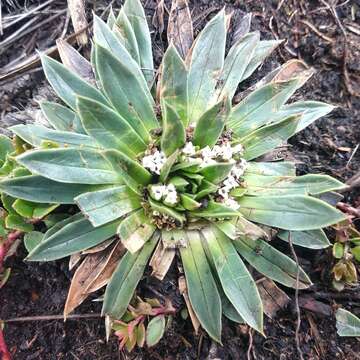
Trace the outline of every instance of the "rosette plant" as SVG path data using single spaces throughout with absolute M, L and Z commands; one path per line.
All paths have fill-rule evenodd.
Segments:
M 86 252 L 114 238 L 125 251 L 113 250 L 112 264 L 117 265 L 106 287 L 102 313 L 115 320 L 123 316 L 150 259 L 156 276 L 162 279 L 179 251 L 192 310 L 202 326 L 214 340 L 221 342 L 221 315 L 238 322 L 243 322 L 263 334 L 263 309 L 256 283 L 248 269 L 248 265 L 284 286 L 306 288 L 312 284 L 303 269 L 297 274 L 296 262 L 269 244 L 269 228 L 280 229 L 279 236 L 285 240 L 292 236 L 295 244 L 316 248 L 327 247 L 329 243 L 321 229 L 344 219 L 342 213 L 319 198 L 320 194 L 342 188 L 340 182 L 326 175 L 295 176 L 295 164 L 287 161 L 267 162 L 266 154 L 283 145 L 293 135 L 332 110 L 332 106 L 315 101 L 302 101 L 285 105 L 288 99 L 310 76 L 312 71 L 299 61 L 290 61 L 241 94 L 236 104 L 234 96 L 239 84 L 250 76 L 279 42 L 275 41 L 260 41 L 258 32 L 250 32 L 237 39 L 225 55 L 227 29 L 229 18 L 224 9 L 214 16 L 199 34 L 189 50 L 174 38 L 165 52 L 160 69 L 154 70 L 150 34 L 143 8 L 138 0 L 127 0 L 116 19 L 112 13 L 107 24 L 95 16 L 91 63 L 63 42 L 59 43 L 63 63 L 42 55 L 42 63 L 47 79 L 66 106 L 43 101 L 41 107 L 50 127 L 36 124 L 12 126 L 12 132 L 32 146 L 14 159 L 32 174 L 1 181 L 1 190 L 11 196 L 33 202 L 60 204 L 77 204 L 80 212 L 49 229 L 41 241 L 29 254 L 28 261 L 48 261 Z

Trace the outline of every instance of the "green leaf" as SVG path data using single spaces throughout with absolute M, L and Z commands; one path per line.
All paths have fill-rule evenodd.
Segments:
M 99 185 L 69 184 L 64 185 L 63 183 L 56 182 L 41 176 L 34 175 L 26 176 L 6 179 L 0 182 L 0 191 L 17 198 L 39 203 L 73 204 L 75 197 L 83 193 L 100 189 L 103 187 Z
M 189 119 L 188 116 L 188 81 L 187 77 L 188 77 L 186 66 L 173 44 L 171 43 L 164 55 L 162 65 L 162 70 L 160 90 L 160 98 L 164 100 L 166 104 L 170 105 L 176 111 L 185 127 L 187 127 Z M 166 110 L 166 106 L 164 110 Z
M 12 206 L 13 204 L 16 199 L 15 198 L 10 196 L 5 193 L 0 193 L 1 197 L 1 203 L 3 208 L 10 214 L 16 214 L 16 213 Z M 0 218 L 1 220 L 1 216 Z
M 41 58 L 43 68 L 47 79 L 59 97 L 74 110 L 76 109 L 76 95 L 84 96 L 91 98 L 102 103 L 107 104 L 107 101 L 100 91 L 87 83 L 74 73 L 68 70 L 65 66 L 48 56 L 42 55 Z
M 196 122 L 199 118 L 216 100 L 211 95 L 214 93 L 217 82 L 217 75 L 223 67 L 224 62 L 226 35 L 226 20 L 224 10 L 221 10 L 215 17 L 210 20 L 198 36 L 191 51 L 188 54 L 186 61 L 189 66 L 188 88 L 189 104 L 189 122 Z
M 150 320 L 146 332 L 146 343 L 148 347 L 151 347 L 155 345 L 160 341 L 164 334 L 166 322 L 165 321 L 165 316 L 163 315 L 159 315 Z
M 129 123 L 114 111 L 108 107 L 100 103 L 84 97 L 79 97 L 77 105 L 79 113 L 83 126 L 88 134 L 106 149 L 118 149 L 130 157 L 135 158 L 137 154 L 145 150 L 147 145 L 129 124 Z
M 132 213 L 123 220 L 119 226 L 118 231 L 119 236 L 123 244 L 131 253 L 135 253 L 136 251 L 140 250 L 143 245 L 149 240 L 157 228 L 152 224 L 150 222 L 148 218 L 145 214 L 143 208 Z
M 311 197 L 299 195 L 291 196 L 272 196 L 254 197 L 244 196 L 237 200 L 240 205 L 240 211 L 248 220 L 275 227 L 287 230 L 310 230 L 322 228 L 339 222 L 344 220 L 345 216 L 338 210 L 322 201 Z
M 40 232 L 36 231 L 32 231 L 30 232 L 25 234 L 24 237 L 24 244 L 27 251 L 30 252 L 43 240 L 44 234 Z
M 218 163 L 204 166 L 198 172 L 204 176 L 206 180 L 214 184 L 217 184 L 221 182 L 227 177 L 235 163 L 231 162 L 226 162 L 222 163 Z
M 73 111 L 66 107 L 56 103 L 45 101 L 40 102 L 40 107 L 43 113 L 48 121 L 56 130 L 63 131 L 73 131 L 81 134 L 85 134 L 85 130 L 83 128 L 80 120 L 77 115 Z
M 100 148 L 99 144 L 92 138 L 87 135 L 64 131 L 55 130 L 49 129 L 43 126 L 31 124 L 23 125 L 25 124 L 21 124 L 10 127 L 9 129 L 26 142 L 35 147 L 41 147 L 44 142 L 48 141 L 56 143 L 63 147 L 76 147 L 98 149 Z
M 223 131 L 225 123 L 229 115 L 231 108 L 231 104 L 229 98 L 224 98 L 208 110 L 200 117 L 198 121 L 194 132 L 193 143 L 201 148 L 208 146 L 212 148 L 216 143 L 221 135 Z
M 2 166 L 6 159 L 6 155 L 14 151 L 14 147 L 12 142 L 10 138 L 9 138 L 4 135 L 0 134 L 0 166 Z
M 144 10 L 139 0 L 126 0 L 123 6 L 124 13 L 126 14 L 133 29 L 136 39 L 139 51 L 140 61 L 140 65 L 148 84 L 150 85 L 153 83 L 154 75 L 153 57 L 152 52 L 152 47 L 150 33 L 145 14 Z
M 47 215 L 52 211 L 58 207 L 58 204 L 43 204 L 35 203 L 28 201 L 20 199 L 16 199 L 12 206 L 17 213 L 22 216 L 28 218 L 40 219 L 46 216 Z
M 24 232 L 28 232 L 32 231 L 34 227 L 31 223 L 27 223 L 25 219 L 22 217 L 18 215 L 14 214 L 9 214 L 5 219 L 5 225 L 7 229 L 16 230 L 18 230 Z
M 344 184 L 337 180 L 327 175 L 312 174 L 301 176 L 269 176 L 245 174 L 243 178 L 248 195 L 258 196 L 269 195 L 285 195 L 289 194 L 310 195 L 308 194 L 314 195 L 338 189 L 344 188 Z
M 276 235 L 282 240 L 288 242 L 289 240 L 289 236 L 291 236 L 291 240 L 293 244 L 304 247 L 312 249 L 323 249 L 328 247 L 331 245 L 326 235 L 323 230 L 319 229 L 320 230 L 296 231 L 281 231 Z
M 204 197 L 209 194 L 214 193 L 218 188 L 216 185 L 204 179 L 199 187 L 194 199 L 197 200 L 198 200 Z
M 96 228 L 86 219 L 79 219 L 64 226 L 59 230 L 53 233 L 48 237 L 46 233 L 44 240 L 35 248 L 31 251 L 26 260 L 31 261 L 49 261 L 56 260 L 95 246 L 115 235 L 120 221 L 116 221 Z
M 252 74 L 256 69 L 273 51 L 276 47 L 284 41 L 280 40 L 266 40 L 264 41 L 259 41 L 256 46 L 255 50 L 247 67 L 240 80 L 240 82 L 245 80 L 252 75 Z
M 116 17 L 114 13 L 112 5 L 111 4 L 109 11 L 107 19 L 107 22 L 106 22 L 110 29 L 112 29 L 116 21 Z
M 84 216 L 80 211 L 79 213 L 69 216 L 67 213 L 65 218 L 59 220 L 53 225 L 48 229 L 44 235 L 44 239 L 46 239 L 53 235 L 67 225 L 74 222 L 84 218 Z M 44 221 L 46 225 L 47 227 L 48 225 L 47 219 L 57 214 L 50 214 Z
M 218 83 L 219 85 L 217 89 L 219 99 L 227 97 L 231 100 L 233 97 L 247 67 L 252 57 L 260 38 L 259 32 L 254 32 L 239 38 L 239 39 L 230 49 L 225 61 Z
M 158 235 L 154 235 L 150 240 L 145 243 L 141 250 L 140 250 L 134 254 L 127 252 L 120 261 L 107 286 L 103 306 L 102 313 L 116 319 L 120 319 L 126 311 L 135 290 L 143 274 L 145 268 L 159 238 Z
M 253 174 L 267 176 L 296 176 L 296 168 L 294 163 L 285 161 L 281 161 L 279 162 L 249 162 L 246 167 L 245 174 Z
M 208 203 L 207 207 L 199 210 L 195 210 L 191 212 L 192 217 L 193 216 L 207 218 L 223 218 L 234 217 L 239 216 L 239 212 L 220 203 L 210 200 Z
M 139 185 L 148 185 L 152 178 L 151 174 L 142 166 L 140 165 L 138 161 L 135 161 L 128 157 L 124 154 L 119 151 L 113 150 L 108 150 L 104 152 L 106 157 L 117 171 L 122 177 L 125 183 L 134 191 L 138 193 L 139 191 Z M 132 186 L 136 181 L 136 187 Z M 133 179 L 132 182 L 129 178 Z
M 127 50 L 134 60 L 140 65 L 140 59 L 139 50 L 135 34 L 130 22 L 128 18 L 125 13 L 124 9 L 122 8 L 119 13 L 118 17 L 115 21 L 114 26 L 112 30 L 122 44 Z
M 351 336 L 355 337 L 359 337 L 360 335 L 360 319 L 350 312 L 344 309 L 339 308 L 336 312 L 336 322 L 337 332 L 339 336 L 347 337 Z
M 164 183 L 167 179 L 173 166 L 176 162 L 178 160 L 179 152 L 180 151 L 176 151 L 171 154 L 166 160 L 160 171 L 160 182 L 162 182 Z
M 67 183 L 90 184 L 106 184 L 121 183 L 121 177 L 119 173 L 115 171 L 110 161 L 105 157 L 103 152 L 97 152 L 92 150 L 78 149 L 51 149 L 47 150 L 39 150 L 26 152 L 16 158 L 17 162 L 24 166 L 32 172 L 38 174 L 55 181 Z
M 281 81 L 268 84 L 256 90 L 249 95 L 236 106 L 233 109 L 228 122 L 228 126 L 239 136 L 243 137 L 262 126 L 269 123 L 274 115 L 276 115 L 281 106 L 287 101 L 300 85 L 302 82 L 302 77 L 297 78 L 286 81 Z M 284 115 L 283 119 L 290 116 Z
M 191 197 L 188 195 L 184 194 L 180 194 L 181 203 L 182 205 L 185 209 L 190 211 L 195 210 L 200 208 L 202 204 L 196 201 Z
M 221 342 L 221 301 L 214 278 L 203 248 L 199 232 L 195 231 L 187 231 L 184 235 L 187 239 L 187 247 L 180 247 L 180 251 L 182 262 L 184 269 L 188 292 L 192 307 L 202 326 L 212 338 L 218 342 Z
M 344 246 L 342 243 L 336 242 L 333 246 L 333 255 L 335 259 L 339 259 L 343 258 L 344 254 L 345 251 Z
M 163 122 L 162 127 L 163 129 L 161 139 L 161 149 L 168 157 L 183 146 L 185 145 L 186 137 L 185 129 L 181 119 L 175 109 L 164 101 L 162 106 L 163 110 L 163 115 L 162 120 Z
M 181 225 L 186 221 L 186 217 L 182 214 L 175 210 L 159 202 L 155 201 L 150 198 L 149 199 L 149 203 L 152 209 L 152 210 L 160 212 L 162 214 L 167 215 L 173 218 L 178 221 Z
M 288 287 L 296 288 L 296 281 L 298 268 L 296 262 L 273 247 L 270 244 L 263 240 L 253 240 L 241 237 L 233 243 L 238 252 L 246 259 L 246 261 L 258 271 L 268 277 Z M 303 289 L 307 288 L 312 284 L 310 279 L 303 270 L 299 267 L 299 289 Z
M 316 101 L 299 101 L 288 105 L 282 106 L 279 111 L 275 115 L 275 117 L 271 119 L 273 123 L 282 119 L 287 116 L 298 114 L 302 114 L 299 121 L 298 125 L 296 129 L 296 133 L 301 131 L 312 123 L 319 118 L 324 116 L 331 112 L 334 108 L 334 106 L 324 103 Z
M 203 237 L 206 242 L 224 292 L 229 300 L 244 320 L 249 325 L 259 332 L 263 334 L 263 312 L 262 303 L 255 282 L 248 271 L 235 249 L 232 242 L 222 233 L 214 228 L 208 228 L 201 229 Z
M 81 210 L 92 224 L 95 227 L 108 223 L 125 215 L 132 211 L 141 207 L 141 204 L 139 196 L 131 191 L 128 187 L 124 186 L 123 186 L 85 193 L 75 198 L 75 201 Z
M 239 140 L 245 149 L 243 156 L 246 160 L 252 160 L 260 156 L 265 154 L 278 146 L 288 139 L 294 134 L 299 120 L 299 116 L 292 116 L 279 123 L 271 125 L 265 126 L 251 133 L 245 137 Z
M 360 262 L 360 246 L 358 245 L 353 247 L 350 250 L 356 261 Z
M 97 69 L 104 92 L 109 99 L 116 110 L 134 129 L 143 140 L 147 143 L 151 140 L 149 135 L 149 131 L 158 127 L 159 125 L 154 112 L 151 95 L 148 89 L 145 90 L 130 68 L 116 58 L 107 50 L 100 46 L 96 46 L 96 59 Z

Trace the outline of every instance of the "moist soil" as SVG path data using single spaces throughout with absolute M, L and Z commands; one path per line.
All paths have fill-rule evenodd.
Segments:
M 199 32 L 207 21 L 224 5 L 235 12 L 229 33 L 230 41 L 244 13 L 253 12 L 252 30 L 260 30 L 263 39 L 287 39 L 284 43 L 242 87 L 240 91 L 255 82 L 272 69 L 291 58 L 302 59 L 315 68 L 316 73 L 293 99 L 310 99 L 324 101 L 338 106 L 331 114 L 319 120 L 290 141 L 290 151 L 297 162 L 299 175 L 310 172 L 329 174 L 343 181 L 349 180 L 360 168 L 360 151 L 355 151 L 360 141 L 359 60 L 360 50 L 359 5 L 354 1 L 336 2 L 332 11 L 328 1 L 283 1 L 259 0 L 223 1 L 196 0 L 190 1 L 195 33 Z M 138 296 L 147 297 L 170 298 L 177 311 L 169 325 L 164 337 L 155 348 L 135 350 L 132 354 L 118 351 L 118 341 L 113 335 L 106 344 L 103 320 L 96 316 L 101 312 L 101 302 L 91 301 L 102 295 L 102 290 L 93 295 L 76 310 L 76 314 L 93 314 L 94 318 L 59 320 L 37 320 L 6 323 L 5 338 L 14 359 L 209 359 L 294 359 L 298 357 L 295 334 L 297 317 L 294 291 L 284 288 L 291 300 L 288 306 L 271 319 L 265 318 L 265 337 L 255 333 L 250 338 L 247 326 L 240 326 L 223 319 L 223 346 L 216 344 L 203 332 L 195 336 L 190 320 L 183 320 L 180 314 L 185 305 L 177 289 L 178 259 L 177 259 L 163 282 L 156 281 L 146 273 L 138 288 Z M 296 247 L 300 262 L 315 284 L 308 290 L 300 292 L 301 323 L 298 338 L 304 359 L 360 359 L 360 344 L 357 338 L 341 338 L 336 335 L 334 311 L 341 306 L 360 316 L 360 293 L 358 287 L 348 287 L 339 294 L 331 288 L 331 251 L 307 251 Z M 12 268 L 11 276 L 5 287 L 0 290 L 0 319 L 61 314 L 63 309 L 72 274 L 68 269 L 68 260 L 40 264 L 22 261 L 27 253 L 21 244 L 15 254 L 8 259 L 6 265 Z M 1 111 L 1 126 L 30 121 L 38 107 L 36 100 L 53 97 L 40 69 L 36 68 L 0 83 Z M 43 50 L 55 44 L 53 40 L 61 34 L 66 18 L 65 13 L 54 22 L 48 23 L 23 37 L 3 53 L 0 62 L 3 69 L 22 53 L 30 54 L 36 48 Z M 167 44 L 166 31 L 161 33 L 162 21 L 166 30 L 168 16 L 166 10 L 163 18 L 152 26 L 155 60 L 157 66 Z M 345 194 L 345 201 L 354 206 L 360 206 L 359 190 Z M 156 1 L 143 1 L 150 23 L 156 11 Z M 100 15 L 108 3 L 87 1 L 90 16 L 91 7 Z M 20 0 L 16 11 L 10 1 L 5 12 L 24 11 Z M 65 8 L 62 1 L 52 3 L 52 10 Z M 274 244 L 290 255 L 290 249 L 275 240 Z M 113 5 L 117 10 L 122 2 L 114 0 Z M 10 30 L 21 28 L 21 22 Z M 40 4 L 31 0 L 27 5 Z M 165 1 L 166 7 L 170 9 L 169 1 Z M 10 34 L 5 31 L 3 38 Z M 72 31 L 70 24 L 68 34 Z

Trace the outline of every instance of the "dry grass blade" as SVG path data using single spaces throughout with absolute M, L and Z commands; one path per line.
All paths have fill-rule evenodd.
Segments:
M 86 299 L 88 295 L 106 284 L 110 278 L 114 270 L 124 251 L 123 245 L 119 241 L 113 248 L 109 247 L 100 252 L 89 254 L 78 268 L 73 276 L 64 310 L 64 318 Z
M 87 27 L 88 24 L 86 18 L 84 1 L 82 0 L 68 0 L 68 6 L 70 13 L 71 18 L 75 32 L 79 32 L 83 28 Z M 88 36 L 86 32 L 82 32 L 77 35 L 77 41 L 79 45 L 87 45 L 88 41 Z
M 95 78 L 93 72 L 92 67 L 89 61 L 84 58 L 83 56 L 64 40 L 58 39 L 56 42 L 61 59 L 63 64 L 70 70 L 76 73 L 81 77 L 91 83 L 95 83 Z
M 177 49 L 180 55 L 185 59 L 188 52 L 192 45 L 194 39 L 193 30 L 193 26 L 190 11 L 186 0 L 173 0 L 169 19 L 167 32 L 168 36 L 168 43 L 172 42 Z
M 258 288 L 262 301 L 264 308 L 264 312 L 268 317 L 273 318 L 279 310 L 284 309 L 287 305 L 289 303 L 290 299 L 285 292 L 278 288 L 275 283 L 271 280 L 267 278 L 261 278 L 257 283 Z
M 158 244 L 150 261 L 150 266 L 153 268 L 152 275 L 153 276 L 160 280 L 163 280 L 167 273 L 172 263 L 175 256 L 175 249 L 167 248 L 166 249 L 161 241 Z
M 179 290 L 182 295 L 183 295 L 192 323 L 193 326 L 195 331 L 196 336 L 200 327 L 200 323 L 192 307 L 188 294 L 185 277 L 181 276 L 178 281 L 179 285 Z

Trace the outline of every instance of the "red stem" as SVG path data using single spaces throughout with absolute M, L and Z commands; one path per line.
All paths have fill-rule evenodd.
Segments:
M 2 360 L 11 360 L 11 356 L 7 348 L 3 334 L 3 332 L 1 328 L 0 329 L 0 355 Z

